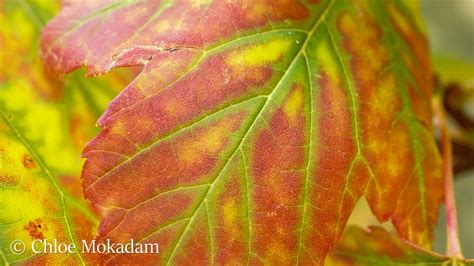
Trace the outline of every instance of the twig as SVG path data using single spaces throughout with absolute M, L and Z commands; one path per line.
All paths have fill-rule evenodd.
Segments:
M 447 122 L 444 110 L 440 96 L 435 96 L 433 99 L 433 107 L 435 114 L 438 119 L 439 127 L 441 135 L 441 146 L 443 158 L 443 170 L 445 193 L 445 213 L 447 228 L 446 227 L 447 237 L 447 255 L 452 257 L 463 258 L 458 232 L 457 213 L 454 194 L 453 181 L 452 156 L 452 146 Z

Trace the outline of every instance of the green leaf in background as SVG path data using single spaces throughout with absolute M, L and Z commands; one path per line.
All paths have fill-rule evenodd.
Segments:
M 451 82 L 468 83 L 474 83 L 474 65 L 466 61 L 463 61 L 459 59 L 444 56 L 440 55 L 435 55 L 431 57 L 434 71 L 440 78 L 443 83 Z

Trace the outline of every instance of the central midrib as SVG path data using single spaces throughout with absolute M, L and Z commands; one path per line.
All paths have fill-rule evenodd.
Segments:
M 237 153 L 239 151 L 255 125 L 257 120 L 258 120 L 268 105 L 271 99 L 287 76 L 295 64 L 299 60 L 297 60 L 303 53 L 308 43 L 311 39 L 314 33 L 320 24 L 325 18 L 328 13 L 334 4 L 334 0 L 332 0 L 328 5 L 325 10 L 313 25 L 300 49 L 291 62 L 288 67 L 286 72 L 282 76 L 272 92 L 268 95 L 265 102 L 258 112 L 253 122 L 248 128 L 240 141 L 238 145 L 234 150 L 220 171 L 218 175 L 211 184 L 203 198 L 199 204 L 196 208 L 196 210 L 191 217 L 182 233 L 168 258 L 167 265 L 169 265 L 174 255 L 184 236 L 187 232 L 190 226 L 194 220 L 198 212 L 201 208 L 204 202 L 207 200 L 208 196 L 217 182 Z M 249 254 L 251 251 L 249 249 Z

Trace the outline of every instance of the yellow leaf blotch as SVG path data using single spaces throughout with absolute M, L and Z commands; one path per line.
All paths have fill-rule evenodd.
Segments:
M 204 130 L 196 133 L 198 135 L 193 138 L 180 143 L 178 150 L 178 155 L 181 161 L 187 164 L 192 164 L 196 162 L 205 155 L 212 156 L 218 152 L 225 145 L 225 141 L 234 127 L 235 119 L 223 119 L 214 125 L 208 127 Z
M 278 39 L 267 43 L 254 45 L 239 51 L 232 52 L 227 59 L 227 63 L 232 66 L 237 68 L 244 67 L 251 67 L 265 65 L 277 61 L 283 54 L 287 52 L 291 45 L 290 40 Z
M 114 134 L 122 136 L 127 136 L 128 129 L 127 128 L 124 124 L 124 122 L 120 120 L 118 120 L 110 127 L 110 131 L 113 135 Z
M 404 166 L 401 162 L 400 160 L 401 158 L 393 156 L 387 156 L 386 165 L 387 176 L 388 175 L 394 177 L 398 176 L 403 172 Z
M 382 138 L 383 137 L 375 136 L 371 135 L 366 145 L 367 151 L 370 155 L 376 157 L 380 157 L 384 156 L 384 155 L 390 147 L 389 144 L 386 139 Z
M 291 125 L 292 124 L 293 124 L 301 113 L 302 112 L 302 108 L 304 101 L 304 94 L 301 88 L 298 87 L 292 92 L 288 98 L 287 102 L 284 105 L 284 111 Z
M 235 201 L 236 200 L 230 200 L 226 202 L 225 202 L 223 206 L 223 222 L 224 226 L 226 229 L 226 233 L 230 236 L 235 239 L 238 239 L 241 233 L 240 228 L 238 225 L 239 223 L 237 220 L 239 216 L 239 211 L 238 206 Z
M 168 100 L 166 104 L 165 109 L 167 113 L 173 116 L 179 116 L 179 114 L 186 110 L 187 106 L 183 103 L 181 99 L 172 98 Z
M 396 83 L 395 79 L 393 75 L 389 75 L 382 78 L 380 82 L 378 87 L 370 98 L 369 116 L 373 118 L 368 126 L 377 132 L 380 128 L 380 126 L 384 126 L 389 123 L 395 118 L 394 116 L 399 112 L 400 104 L 396 89 L 395 87 Z
M 262 3 L 258 3 L 258 2 L 253 5 L 249 6 L 252 8 L 247 9 L 248 11 L 248 17 L 260 17 L 265 15 L 271 11 L 271 7 L 268 6 Z
M 356 18 L 350 14 L 346 13 L 342 13 L 340 21 L 340 29 L 345 33 L 349 35 L 347 38 L 351 44 L 351 48 L 355 54 L 361 55 L 363 54 L 366 59 L 363 66 L 354 67 L 357 73 L 356 75 L 358 80 L 365 83 L 373 83 L 377 82 L 378 75 L 374 75 L 374 72 L 380 72 L 386 66 L 388 59 L 388 53 L 386 47 L 380 44 L 381 32 L 376 26 L 372 24 L 372 20 L 361 22 Z M 356 32 L 361 30 L 361 34 L 355 35 L 354 32 Z
M 338 67 L 335 59 L 332 52 L 330 50 L 327 42 L 321 42 L 317 47 L 317 57 L 319 60 L 321 68 L 325 71 L 330 78 L 330 79 L 339 83 L 339 78 Z
M 224 204 L 223 209 L 223 213 L 224 225 L 227 227 L 232 227 L 235 222 L 236 219 L 238 214 L 238 211 L 235 203 L 234 200 L 230 200 L 225 203 Z
M 156 24 L 155 29 L 154 27 L 154 32 L 158 33 L 162 33 L 171 29 L 172 27 L 170 21 L 166 20 L 162 20 L 157 23 Z
M 193 8 L 202 8 L 208 6 L 211 2 L 212 4 L 212 0 L 191 0 L 191 4 Z
M 269 245 L 267 258 L 266 259 L 268 260 L 267 263 L 272 264 L 279 264 L 285 262 L 287 262 L 290 257 L 291 257 L 290 253 L 285 246 L 278 242 L 274 242 Z
M 403 174 L 406 167 L 403 162 L 408 160 L 413 153 L 412 147 L 412 142 L 406 128 L 405 124 L 398 124 L 391 130 L 391 152 L 392 156 L 388 156 L 388 159 L 386 163 L 387 173 L 394 178 Z

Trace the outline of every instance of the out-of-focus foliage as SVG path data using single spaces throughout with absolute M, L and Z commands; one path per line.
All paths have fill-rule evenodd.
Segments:
M 436 56 L 432 58 L 435 74 L 435 84 L 438 94 L 442 94 L 443 104 L 448 116 L 448 123 L 453 145 L 453 171 L 457 173 L 474 168 L 474 65 L 460 60 L 440 56 Z
M 380 227 L 372 226 L 365 230 L 356 226 L 348 226 L 346 229 L 335 250 L 327 260 L 325 265 L 330 266 L 348 266 L 389 265 L 471 265 L 474 261 L 460 258 L 449 257 L 425 250 L 407 241 L 403 240 L 394 232 L 391 233 Z
M 432 56 L 432 62 L 435 74 L 437 75 L 441 83 L 457 82 L 466 85 L 470 83 L 474 83 L 474 65 L 468 61 L 461 61 L 461 60 L 444 56 L 434 55 L 436 56 Z
M 64 78 L 48 74 L 42 64 L 38 54 L 39 34 L 45 22 L 57 11 L 58 5 L 55 1 L 35 1 L 14 0 L 0 2 L 0 191 L 0 264 L 24 261 L 53 264 L 62 263 L 77 263 L 84 260 L 92 260 L 84 254 L 51 254 L 35 256 L 29 248 L 22 254 L 16 255 L 11 252 L 10 245 L 13 240 L 22 240 L 28 247 L 36 239 L 54 239 L 68 243 L 76 243 L 83 239 L 92 239 L 98 225 L 96 214 L 84 200 L 79 176 L 83 162 L 80 155 L 85 143 L 96 134 L 95 121 L 118 90 L 131 80 L 131 74 L 127 71 L 120 71 L 99 79 L 85 79 L 79 74 Z
M 433 54 L 439 54 L 448 56 L 452 58 L 457 58 L 470 63 L 474 65 L 474 1 L 470 0 L 420 0 L 420 10 L 427 27 L 430 39 L 430 46 Z

